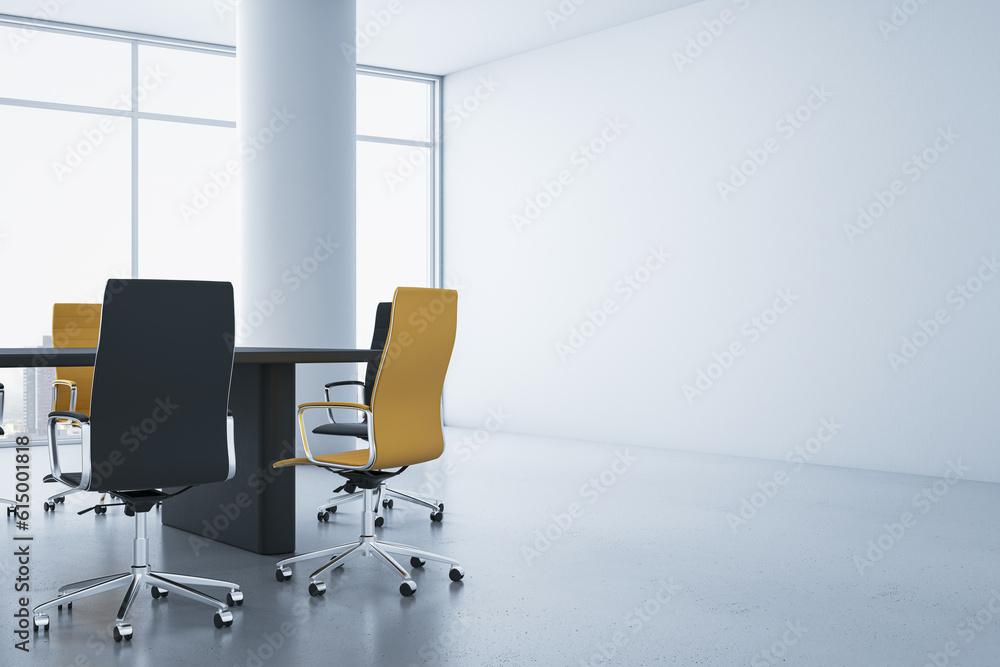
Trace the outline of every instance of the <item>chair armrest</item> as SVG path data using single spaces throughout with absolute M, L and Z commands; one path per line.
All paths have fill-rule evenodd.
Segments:
M 356 386 L 360 388 L 359 395 L 363 399 L 363 392 L 364 382 L 359 380 L 349 380 L 345 381 L 339 381 L 327 383 L 324 387 L 324 393 L 325 401 L 329 402 L 331 401 L 330 390 L 331 388 L 341 386 Z M 328 409 L 327 412 L 329 423 L 337 423 L 332 409 Z
M 70 400 L 69 411 L 75 411 L 77 396 L 77 383 L 74 381 L 66 379 L 57 379 L 52 381 L 52 409 L 55 410 L 57 403 L 59 386 L 65 386 L 69 388 L 70 394 Z
M 65 485 L 75 489 L 87 490 L 91 479 L 90 462 L 90 426 L 88 416 L 83 414 L 70 411 L 55 411 L 48 414 L 48 441 L 51 472 L 54 478 Z M 56 430 L 60 419 L 66 419 L 77 423 L 81 429 L 81 478 L 78 485 L 64 477 L 60 466 Z
M 365 470 L 369 469 L 375 460 L 376 447 L 372 425 L 373 421 L 370 407 L 359 403 L 335 402 L 326 401 L 305 403 L 298 406 L 298 420 L 306 457 L 310 462 L 316 465 L 330 467 L 330 465 L 319 460 L 312 454 L 308 442 L 308 438 L 304 424 L 303 415 L 305 411 L 312 409 L 346 409 L 365 413 L 367 417 L 367 424 L 369 448 L 369 458 L 364 466 L 335 466 L 346 469 Z
M 225 481 L 229 481 L 235 476 L 236 470 L 235 440 L 234 435 L 234 419 L 231 411 L 227 411 L 227 434 L 228 456 L 229 466 L 228 475 Z
M 81 423 L 82 424 L 89 423 L 89 416 L 82 413 L 71 411 L 54 411 L 49 413 L 48 417 L 68 418 Z

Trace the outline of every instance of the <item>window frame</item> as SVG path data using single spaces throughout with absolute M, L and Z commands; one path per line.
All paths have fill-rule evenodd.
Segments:
M 42 19 L 0 14 L 0 26 L 23 30 L 44 31 L 74 36 L 123 42 L 131 45 L 130 110 L 49 102 L 25 99 L 0 97 L 0 105 L 80 113 L 101 116 L 116 116 L 130 119 L 131 159 L 130 169 L 131 179 L 131 225 L 130 262 L 132 279 L 139 277 L 139 129 L 141 119 L 232 128 L 237 128 L 237 121 L 146 112 L 139 110 L 139 46 L 176 49 L 236 58 L 236 47 L 160 36 L 64 23 Z M 413 141 L 380 136 L 356 135 L 356 142 L 374 142 L 406 146 L 418 146 L 429 149 L 430 160 L 427 220 L 427 285 L 441 288 L 443 281 L 442 158 L 443 116 L 442 112 L 443 76 L 362 65 L 356 65 L 358 75 L 375 76 L 425 83 L 431 87 L 429 98 L 430 139 L 426 141 Z M 0 445 L 14 444 L 13 433 L 0 436 Z

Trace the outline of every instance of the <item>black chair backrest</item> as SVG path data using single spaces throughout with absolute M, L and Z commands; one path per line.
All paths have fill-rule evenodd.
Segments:
M 91 491 L 120 491 L 178 487 L 226 480 L 230 467 L 227 434 L 227 414 L 233 361 L 234 307 L 233 287 L 230 283 L 164 280 L 112 280 L 106 285 L 95 367 L 91 411 Z
M 383 350 L 388 336 L 391 320 L 392 302 L 381 302 L 377 305 L 374 329 L 370 350 Z M 363 393 L 365 405 L 371 405 L 371 399 L 375 381 L 378 373 L 378 362 L 371 362 L 367 364 Z

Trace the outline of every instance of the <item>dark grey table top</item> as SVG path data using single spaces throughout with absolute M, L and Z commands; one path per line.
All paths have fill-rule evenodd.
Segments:
M 284 348 L 248 347 L 236 347 L 233 363 L 266 364 L 326 363 L 340 363 L 378 361 L 382 352 L 365 349 Z M 93 348 L 40 348 L 0 348 L 0 368 L 74 366 L 93 366 L 97 350 Z

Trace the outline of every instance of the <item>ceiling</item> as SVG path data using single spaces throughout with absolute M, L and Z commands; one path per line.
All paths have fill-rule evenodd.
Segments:
M 698 0 L 464 0 L 393 0 L 398 11 L 385 21 L 389 0 L 357 0 L 357 14 L 360 27 L 372 20 L 380 11 L 385 25 L 357 55 L 360 64 L 444 75 L 702 1 Z M 0 0 L 0 13 L 198 41 L 236 45 L 236 12 L 241 0 L 47 0 Z

